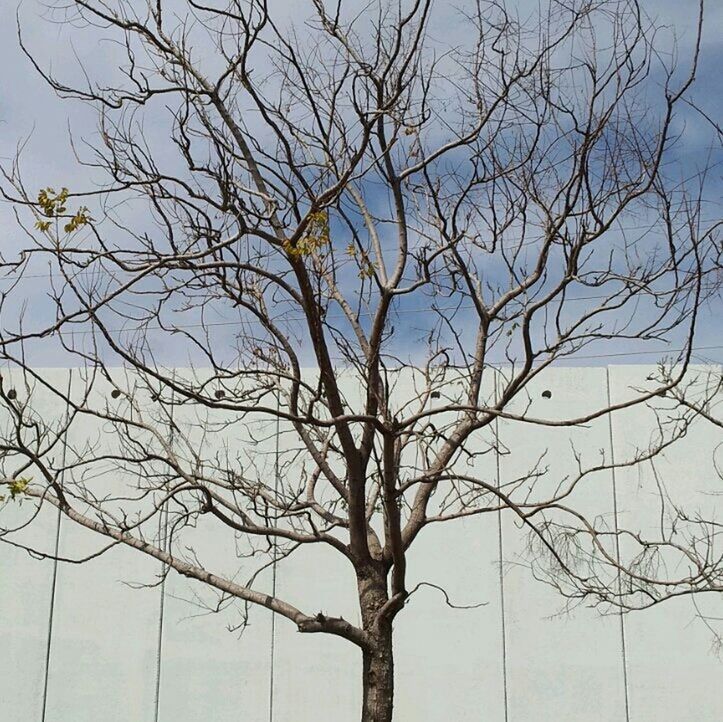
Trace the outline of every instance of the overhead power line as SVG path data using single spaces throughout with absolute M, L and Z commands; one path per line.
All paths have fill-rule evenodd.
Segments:
M 52 278 L 62 279 L 66 279 L 66 274 L 55 272 L 43 273 L 20 274 L 16 277 L 7 275 L 0 278 L 0 282 L 17 282 L 18 280 L 33 279 Z M 658 221 L 642 225 L 621 227 L 617 226 L 612 226 L 606 233 L 620 232 L 624 233 L 629 231 L 638 230 L 643 230 L 652 231 L 656 229 Z M 541 239 L 536 239 L 514 244 L 508 249 L 501 249 L 510 252 L 515 252 L 518 248 L 530 246 L 541 243 Z M 94 270 L 92 271 L 80 271 L 74 274 L 67 274 L 73 278 L 78 278 L 92 276 L 98 276 L 100 271 Z M 719 217 L 705 219 L 700 219 L 699 223 L 723 223 L 723 218 Z M 130 274 L 134 271 L 125 271 L 117 268 L 113 273 L 124 274 Z M 167 270 L 186 270 L 178 268 L 176 269 L 164 269 Z M 137 273 L 141 272 L 145 269 L 138 269 Z M 719 204 L 721 203 L 717 201 L 709 201 Z M 109 277 L 112 277 L 110 273 L 106 272 Z

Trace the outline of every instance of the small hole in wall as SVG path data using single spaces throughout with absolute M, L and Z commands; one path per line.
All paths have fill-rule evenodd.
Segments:
M 222 399 L 224 398 L 226 394 L 224 390 L 223 389 L 219 389 L 214 392 L 215 399 Z
M 431 394 L 431 398 L 434 399 L 439 399 L 440 397 L 440 392 L 438 391 L 433 391 Z
M 121 393 L 122 392 L 118 389 L 113 389 L 111 392 L 111 397 L 115 399 L 120 397 Z
M 13 400 L 17 398 L 17 393 L 15 389 L 9 389 L 7 393 L 7 398 L 11 400 Z
M 543 397 L 541 398 L 550 399 L 552 396 L 552 394 L 550 390 L 544 390 L 541 395 Z

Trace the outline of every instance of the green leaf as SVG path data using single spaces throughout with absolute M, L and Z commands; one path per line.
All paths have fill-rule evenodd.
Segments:
M 10 482 L 9 487 L 11 498 L 13 501 L 20 495 L 24 494 L 29 484 L 33 480 L 30 478 L 18 477 L 20 478 L 14 479 Z

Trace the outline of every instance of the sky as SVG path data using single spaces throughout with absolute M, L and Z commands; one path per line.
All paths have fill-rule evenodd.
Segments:
M 19 146 L 23 145 L 23 174 L 29 188 L 41 188 L 50 185 L 76 187 L 87 181 L 86 172 L 75 163 L 69 141 L 70 132 L 76 142 L 96 134 L 97 118 L 93 110 L 76 102 L 60 101 L 37 74 L 21 51 L 17 40 L 16 13 L 20 16 L 24 40 L 55 72 L 64 77 L 78 78 L 78 62 L 90 68 L 105 67 L 112 73 L 114 46 L 87 35 L 80 35 L 62 23 L 53 22 L 46 9 L 46 2 L 37 0 L 6 0 L 0 4 L 0 64 L 5 70 L 0 76 L 0 157 L 5 163 L 13 158 Z M 712 119 L 723 119 L 723 98 L 719 71 L 723 64 L 723 3 L 708 0 L 700 66 L 696 83 L 690 96 Z M 681 59 L 687 58 L 694 33 L 698 3 L 693 0 L 643 0 L 642 7 L 657 19 L 661 29 L 661 48 L 671 48 L 673 35 L 677 37 Z M 699 115 L 690 112 L 679 127 L 681 136 L 677 152 L 691 170 L 706 161 L 715 138 L 709 126 Z M 721 362 L 723 355 L 720 321 L 721 304 L 720 299 L 704 309 L 697 346 L 704 347 L 706 360 Z M 0 251 L 7 256 L 26 241 L 14 218 L 12 206 L 3 202 L 0 208 L 4 231 L 0 244 Z M 709 219 L 720 218 L 721 204 L 720 166 L 714 168 L 705 216 Z M 304 14 L 304 2 L 271 1 L 271 9 L 277 16 L 298 22 Z M 438 0 L 434 6 L 438 18 L 445 19 L 453 7 L 472 6 L 467 0 L 453 2 Z M 525 0 L 510 0 L 507 5 L 522 16 L 538 4 Z M 49 313 L 40 296 L 31 296 L 34 315 Z M 603 361 L 609 363 L 639 361 L 639 357 L 619 356 Z M 586 359 L 585 364 L 595 365 L 601 359 Z M 451 33 L 463 32 L 463 27 L 457 24 Z M 410 344 L 416 341 L 411 334 L 407 340 Z M 43 365 L 56 365 L 51 358 Z M 716 162 L 723 160 L 719 150 Z

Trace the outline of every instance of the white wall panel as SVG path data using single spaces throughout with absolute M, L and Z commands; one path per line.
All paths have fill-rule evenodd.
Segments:
M 3 543 L 0 547 L 0 710 L 0 719 L 16 722 L 40 722 L 44 701 L 48 644 L 53 586 L 53 562 L 32 558 L 27 552 Z M 4 528 L 19 528 L 32 519 L 32 526 L 12 535 L 9 540 L 49 554 L 54 554 L 57 529 L 57 511 L 48 504 L 38 511 L 36 504 L 27 500 L 9 501 L 0 508 L 0 525 Z M 19 373 L 2 371 L 4 390 L 15 389 L 18 403 L 26 403 L 29 391 L 33 393 L 33 403 L 39 413 L 47 417 L 53 414 L 55 405 L 52 395 L 40 387 L 32 388 L 32 380 L 25 380 Z M 45 371 L 50 380 L 61 388 L 67 386 L 67 372 L 63 370 Z M 11 420 L 8 412 L 3 408 L 0 423 L 4 437 L 10 428 Z M 25 476 L 38 476 L 31 469 Z
M 396 626 L 396 708 L 400 719 L 430 722 L 447 718 L 467 722 L 496 722 L 504 719 L 504 699 L 502 667 L 502 636 L 498 568 L 496 515 L 487 515 L 481 518 L 451 522 L 445 526 L 432 527 L 422 532 L 409 558 L 409 588 L 421 581 L 431 582 L 445 589 L 452 603 L 459 606 L 485 604 L 475 609 L 454 609 L 447 606 L 441 592 L 425 586 L 414 594 L 399 617 Z
M 153 722 L 155 713 L 158 622 L 160 609 L 159 562 L 121 545 L 84 564 L 59 563 L 54 608 L 54 625 L 51 645 L 46 722 L 94 722 L 101 717 L 108 722 Z M 61 518 L 59 554 L 64 558 L 81 559 L 100 551 L 109 543 L 106 537 Z M 123 487 L 130 494 L 137 494 L 138 480 L 134 475 L 120 473 L 112 463 L 105 463 L 84 477 L 84 483 L 100 498 L 106 493 L 121 494 Z M 70 430 L 71 447 L 81 450 L 84 443 L 96 445 L 97 453 L 110 452 L 115 448 L 114 436 L 108 433 L 108 425 L 89 417 L 80 419 Z M 88 401 L 88 407 L 102 411 L 108 403 L 112 407 L 126 403 L 125 399 L 112 400 L 111 385 L 98 380 Z M 73 380 L 74 393 L 79 393 L 85 380 L 76 373 Z M 66 472 L 66 482 L 77 480 L 82 472 L 80 468 Z M 128 585 L 150 585 L 154 587 L 135 589 Z M 121 377 L 116 381 L 124 389 L 125 380 Z
M 400 719 L 431 722 L 448 718 L 465 722 L 495 722 L 504 720 L 503 646 L 499 567 L 498 517 L 496 511 L 464 519 L 452 520 L 430 525 L 421 531 L 408 553 L 408 587 L 411 591 L 420 581 L 435 584 L 447 592 L 451 603 L 457 606 L 484 605 L 471 609 L 454 609 L 446 603 L 443 593 L 431 587 L 421 587 L 410 599 L 396 622 L 396 708 Z M 492 436 L 490 430 L 480 430 L 469 438 L 469 448 L 480 455 L 471 460 L 463 456 L 456 466 L 460 473 L 472 475 L 488 483 L 496 484 L 496 456 L 491 449 Z M 431 499 L 432 514 L 449 490 L 449 482 L 445 482 Z M 488 377 L 481 393 L 486 400 L 494 395 L 494 378 Z M 447 403 L 447 396 L 458 400 L 452 384 L 436 403 Z M 481 506 L 488 506 L 491 500 L 486 498 Z
M 248 626 L 243 626 L 244 605 L 239 600 L 225 600 L 219 608 L 220 595 L 215 591 L 171 571 L 164 586 L 164 612 L 159 697 L 159 722 L 248 722 L 266 722 L 269 718 L 271 670 L 271 613 L 254 605 L 249 608 Z M 186 458 L 192 452 L 212 465 L 246 463 L 248 453 L 261 468 L 273 468 L 267 442 L 258 447 L 250 443 L 246 424 L 224 426 L 234 416 L 219 411 L 209 417 L 203 408 L 184 405 L 176 408 L 174 420 L 180 432 L 174 440 L 174 450 Z M 220 576 L 245 584 L 260 563 L 257 558 L 243 558 L 250 550 L 243 538 L 214 518 L 200 517 L 194 528 L 184 529 L 172 547 L 172 553 L 192 563 L 197 562 Z M 255 589 L 270 592 L 271 570 L 258 578 Z M 261 439 L 272 433 L 267 423 L 256 435 Z M 256 546 L 265 546 L 262 538 Z
M 271 639 L 271 613 L 257 607 L 250 607 L 249 624 L 244 630 L 236 629 L 241 623 L 241 604 L 236 601 L 213 613 L 219 598 L 197 583 L 170 572 L 165 585 L 162 652 L 160 679 L 159 722 L 217 722 L 266 722 L 269 718 Z M 192 541 L 212 570 L 223 569 L 222 557 L 233 555 L 234 535 L 220 532 L 216 524 L 200 525 L 198 532 L 204 536 L 203 543 Z M 203 554 L 204 548 L 209 549 L 209 554 Z
M 160 589 L 132 589 L 124 583 L 148 584 L 157 580 L 158 565 L 129 550 L 116 548 L 101 558 L 80 566 L 60 565 L 54 609 L 55 617 L 49 671 L 47 722 L 88 722 L 102 718 L 111 722 L 120 722 L 130 719 L 146 722 L 154 720 L 158 624 Z M 75 556 L 97 550 L 101 542 L 89 532 L 62 524 L 60 554 Z
M 299 633 L 293 623 L 277 616 L 274 626 L 274 681 L 273 722 L 284 722 L 291 719 L 300 722 L 316 722 L 322 709 L 324 717 L 331 720 L 344 719 L 361 706 L 361 652 L 346 640 L 325 635 Z M 360 623 L 354 570 L 350 562 L 335 548 L 317 545 L 298 548 L 287 560 L 283 560 L 277 565 L 276 592 L 280 598 L 291 603 L 305 613 L 313 615 L 320 612 L 329 616 L 342 617 L 356 624 Z M 301 476 L 306 458 L 306 471 L 311 471 L 307 456 L 293 453 L 302 445 L 287 422 L 279 422 L 279 482 L 300 490 L 305 483 Z M 339 390 L 352 408 L 359 409 L 360 388 L 348 371 L 339 371 Z M 322 479 L 317 488 L 320 495 L 328 495 L 329 490 Z M 305 379 L 313 385 L 315 374 L 311 373 Z M 345 531 L 339 537 L 346 538 Z
M 717 722 L 723 718 L 723 696 L 719 685 L 723 675 L 723 661 L 712 649 L 713 636 L 699 617 L 693 599 L 684 597 L 641 612 L 634 612 L 626 616 L 627 658 L 632 722 L 678 722 L 683 719 L 701 722 Z M 678 505 L 692 516 L 697 510 L 707 518 L 723 521 L 723 480 L 716 474 L 713 462 L 713 450 L 723 442 L 719 427 L 698 419 L 685 437 L 651 461 L 629 469 L 618 469 L 616 478 L 620 525 L 649 537 L 659 537 L 661 513 L 667 520 L 672 504 Z M 638 449 L 646 450 L 657 425 L 652 408 L 637 406 L 613 416 L 613 432 L 617 461 L 621 462 L 634 456 Z M 650 389 L 654 385 L 648 378 L 657 368 L 614 366 L 609 369 L 612 401 L 616 403 L 629 399 L 636 393 L 634 389 Z M 700 612 L 723 618 L 723 604 L 718 595 L 702 595 L 695 600 Z M 650 406 L 660 410 L 661 420 L 666 418 L 670 401 L 656 398 Z M 679 565 L 668 570 L 671 577 L 684 572 Z M 719 557 L 723 552 L 723 543 L 716 547 Z
M 540 722 L 578 722 L 584 709 L 584 719 L 597 722 L 617 722 L 625 719 L 625 693 L 619 616 L 603 617 L 582 605 L 565 612 L 565 602 L 553 589 L 535 580 L 529 567 L 530 556 L 527 550 L 528 532 L 510 510 L 503 514 L 503 547 L 507 634 L 509 722 L 525 722 L 533 718 Z M 574 477 L 577 469 L 572 446 L 581 456 L 584 466 L 593 466 L 602 462 L 601 449 L 609 460 L 610 451 L 608 423 L 602 418 L 582 428 L 551 427 L 508 421 L 500 422 L 500 432 L 505 451 L 501 458 L 501 477 L 504 484 L 525 477 L 540 459 L 539 470 L 546 473 L 532 483 L 531 501 L 550 498 Z M 537 377 L 527 388 L 527 398 L 520 397 L 509 411 L 525 412 L 529 417 L 554 420 L 573 419 L 606 406 L 606 369 L 560 369 Z M 581 481 L 565 502 L 594 519 L 613 525 L 613 492 L 611 475 L 607 472 L 595 474 Z M 520 490 L 512 493 L 512 499 L 525 500 L 525 494 Z
M 273 722 L 315 722 L 319 719 L 340 720 L 353 719 L 361 704 L 361 654 L 355 646 L 345 640 L 320 634 L 300 634 L 293 623 L 277 616 L 275 623 L 274 646 L 274 699 Z M 322 613 L 331 616 L 340 616 L 356 624 L 360 622 L 355 597 L 356 592 L 354 571 L 350 563 L 344 560 L 338 552 L 318 547 L 298 549 L 286 564 L 282 562 L 277 569 L 277 595 L 308 614 Z

